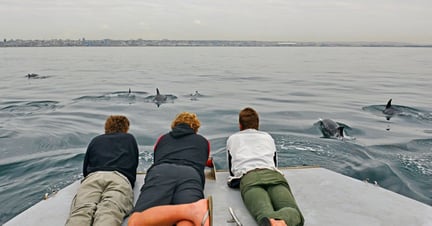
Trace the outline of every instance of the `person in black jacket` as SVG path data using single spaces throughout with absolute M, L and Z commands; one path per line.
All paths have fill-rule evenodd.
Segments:
M 87 149 L 84 160 L 83 167 L 83 179 L 75 197 L 72 202 L 71 211 L 68 219 L 66 223 L 67 226 L 104 225 L 120 226 L 124 218 L 129 214 L 133 207 L 133 188 L 136 178 L 136 172 L 138 164 L 138 146 L 134 136 L 128 133 L 130 123 L 127 117 L 120 115 L 110 115 L 105 122 L 105 134 L 100 135 L 92 139 Z
M 200 126 L 200 122 L 196 114 L 187 112 L 182 112 L 176 116 L 171 125 L 171 131 L 161 136 L 157 141 L 154 147 L 154 162 L 148 170 L 145 178 L 145 182 L 141 189 L 140 195 L 134 207 L 134 212 L 129 220 L 129 225 L 146 225 L 146 218 L 141 212 L 153 207 L 159 207 L 164 205 L 185 204 L 190 204 L 204 199 L 204 192 L 205 177 L 204 172 L 205 166 L 214 166 L 210 158 L 210 144 L 208 140 L 197 133 Z M 160 217 L 159 226 L 172 223 L 169 219 L 164 219 L 164 212 L 153 216 Z M 183 221 L 194 221 L 190 219 L 183 219 L 179 216 L 175 223 Z M 175 205 L 180 206 L 190 207 L 193 205 Z M 163 210 L 166 208 L 157 208 L 156 210 Z M 172 206 L 165 210 L 171 210 Z M 151 219 L 156 222 L 158 219 Z

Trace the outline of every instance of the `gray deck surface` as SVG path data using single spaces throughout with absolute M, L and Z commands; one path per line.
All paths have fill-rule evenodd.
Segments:
M 323 168 L 288 168 L 283 171 L 290 185 L 299 206 L 305 218 L 305 226 L 328 226 L 332 225 L 341 226 L 351 225 L 374 226 L 409 225 L 418 226 L 432 226 L 432 207 L 384 189 L 376 185 L 360 181 L 331 171 Z M 27 225 L 63 225 L 67 217 L 71 201 L 79 185 L 77 181 L 46 200 L 43 200 L 9 221 L 4 226 Z M 235 225 L 227 222 L 231 217 L 228 210 L 231 206 L 244 226 L 253 226 L 257 225 L 243 205 L 239 191 L 226 186 L 227 172 L 217 172 L 217 180 L 206 179 L 205 196 L 212 195 L 214 202 L 214 226 Z M 140 174 L 137 178 L 137 182 L 135 186 L 135 200 L 138 196 L 139 190 L 143 182 L 144 175 Z M 127 225 L 125 221 L 123 225 Z

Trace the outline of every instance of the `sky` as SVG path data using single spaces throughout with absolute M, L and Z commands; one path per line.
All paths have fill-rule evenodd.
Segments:
M 183 40 L 254 40 L 258 41 L 351 42 L 361 41 L 374 42 L 403 42 L 423 44 L 432 44 L 432 0 L 0 0 L 0 39 L 106 39 L 137 39 L 156 40 L 160 39 Z

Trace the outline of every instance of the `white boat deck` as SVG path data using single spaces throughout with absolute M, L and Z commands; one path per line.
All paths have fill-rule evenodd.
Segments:
M 375 185 L 361 181 L 318 167 L 312 168 L 288 168 L 282 169 L 289 183 L 295 198 L 304 216 L 306 226 L 344 226 L 348 225 L 377 226 L 410 225 L 417 226 L 432 226 L 432 207 L 425 204 L 387 190 Z M 78 180 L 49 198 L 38 203 L 7 222 L 4 226 L 39 225 L 64 225 L 68 214 L 71 201 L 79 185 Z M 230 189 L 226 184 L 227 172 L 216 172 L 216 180 L 207 178 L 205 189 L 205 196 L 212 195 L 214 204 L 214 226 L 236 225 L 227 221 L 232 219 L 228 210 L 231 206 L 244 226 L 252 226 L 257 225 L 244 206 L 238 189 Z M 134 191 L 136 200 L 144 178 L 144 174 L 138 174 Z M 126 220 L 122 225 L 128 225 Z

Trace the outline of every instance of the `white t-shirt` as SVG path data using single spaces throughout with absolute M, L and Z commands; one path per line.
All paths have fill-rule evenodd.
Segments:
M 278 171 L 275 164 L 274 159 L 276 152 L 275 142 L 271 135 L 266 132 L 260 131 L 253 129 L 246 129 L 233 134 L 228 138 L 226 147 L 228 155 L 231 155 L 231 172 L 235 175 L 229 179 L 240 178 L 249 171 L 255 169 L 269 169 Z

